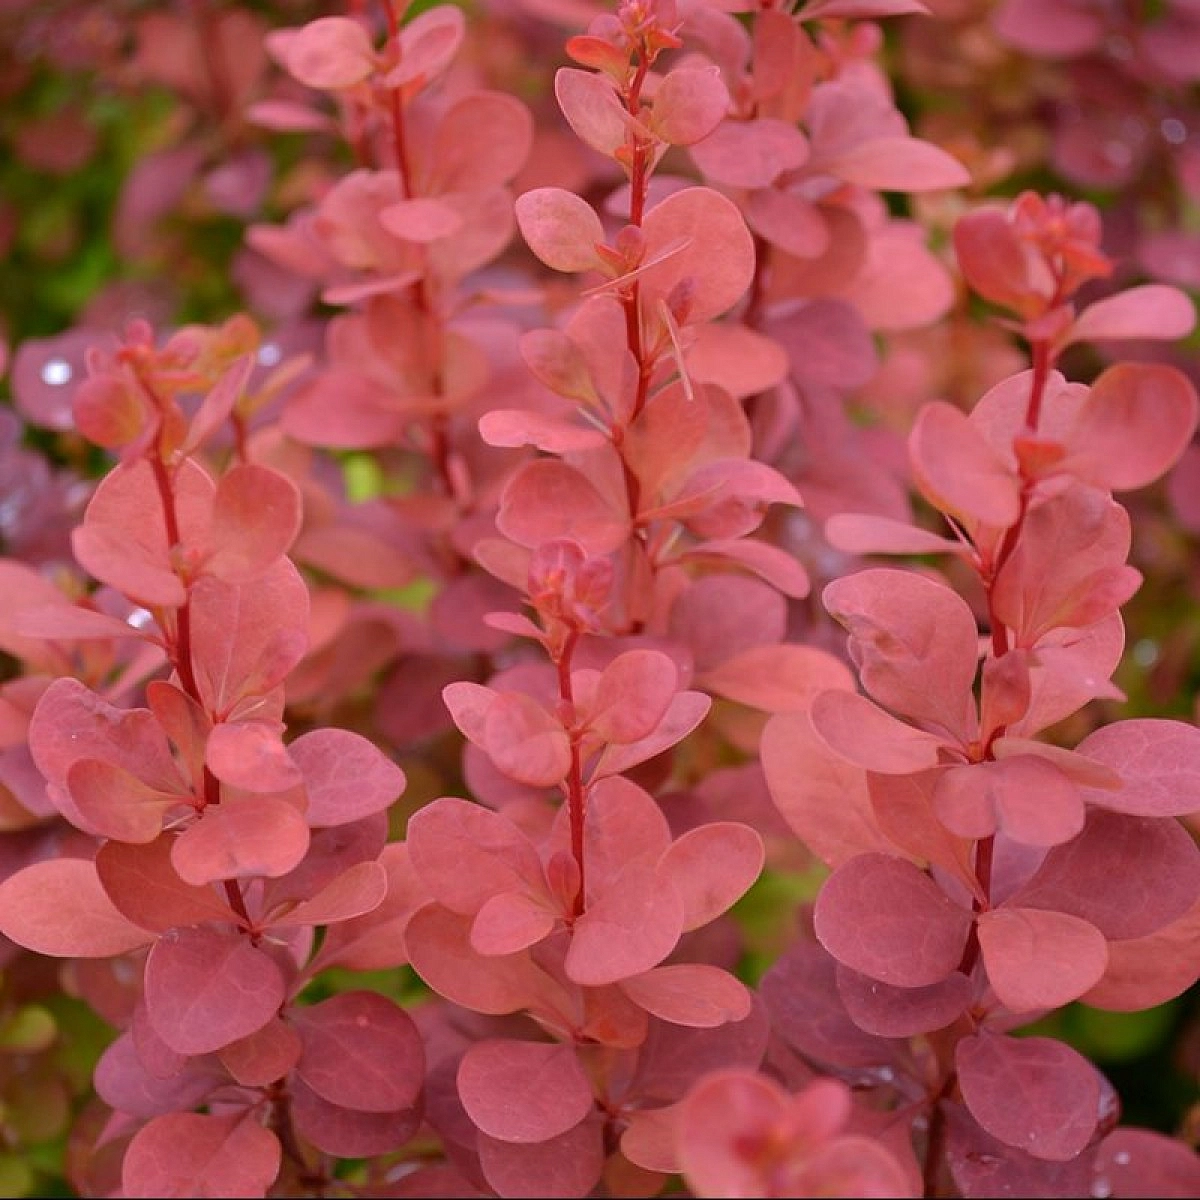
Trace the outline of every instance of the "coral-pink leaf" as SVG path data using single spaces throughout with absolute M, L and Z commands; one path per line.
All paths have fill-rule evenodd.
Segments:
M 301 505 L 299 491 L 287 477 L 274 470 L 253 464 L 237 465 L 220 478 L 214 501 L 209 539 L 212 551 L 205 564 L 207 570 L 230 583 L 245 583 L 259 576 L 288 550 L 300 529 Z
M 605 742 L 626 744 L 635 742 L 652 734 L 666 713 L 677 689 L 677 669 L 670 656 L 654 650 L 631 650 L 617 656 L 603 670 L 596 684 L 590 707 L 589 722 L 592 733 Z
M 916 138 L 897 136 L 882 136 L 868 139 L 847 147 L 820 162 L 820 172 L 834 175 L 846 182 L 877 190 L 913 192 L 963 187 L 971 183 L 970 174 L 959 160 L 936 145 Z
M 508 891 L 529 891 L 537 887 L 542 877 L 540 861 L 529 838 L 505 816 L 458 798 L 440 798 L 421 807 L 411 818 L 408 827 L 408 843 L 413 865 L 432 895 L 454 912 L 474 915 L 491 896 Z
M 1179 288 L 1161 284 L 1144 284 L 1104 298 L 1089 305 L 1072 325 L 1063 343 L 1120 339 L 1152 339 L 1172 341 L 1186 337 L 1196 325 L 1194 302 Z
M 122 1162 L 122 1194 L 131 1198 L 184 1198 L 208 1196 L 264 1197 L 277 1178 L 282 1156 L 279 1140 L 252 1115 L 243 1113 L 211 1114 L 172 1112 L 157 1117 L 134 1134 Z
M 1180 459 L 1196 428 L 1198 407 L 1195 387 L 1181 371 L 1163 364 L 1121 363 L 1106 369 L 1093 385 L 1068 435 L 1068 454 L 1061 467 L 1087 482 L 1116 491 L 1138 489 L 1156 480 Z
M 655 93 L 650 128 L 662 140 L 673 145 L 690 145 L 706 137 L 724 117 L 729 104 L 729 96 L 717 66 L 701 67 L 680 67 L 668 73 Z
M 570 767 L 571 754 L 568 734 L 559 721 L 532 698 L 521 693 L 511 692 L 499 695 L 489 709 L 484 724 L 483 745 L 497 767 L 511 778 L 534 787 L 550 787 L 564 779 Z
M 348 18 L 332 16 L 318 18 L 295 32 L 287 39 L 284 59 L 287 70 L 304 85 L 318 89 L 336 90 L 351 87 L 367 78 L 374 69 L 374 52 L 366 32 L 359 23 Z
M 978 937 L 989 980 L 1000 1001 L 1015 1013 L 1060 1007 L 1083 995 L 1103 976 L 1108 956 L 1104 937 L 1093 924 L 1067 913 L 1013 906 L 1007 906 L 979 914 Z
M 74 958 L 109 957 L 146 945 L 154 936 L 125 917 L 114 905 L 103 888 L 94 864 L 86 859 L 65 858 L 32 863 L 0 882 L 0 932 L 23 947 L 45 955 Z
M 602 986 L 648 970 L 662 961 L 674 947 L 683 929 L 684 912 L 683 903 L 674 888 L 661 879 L 658 873 L 645 867 L 633 866 L 622 873 L 597 900 L 591 902 L 573 927 L 571 944 L 565 960 L 565 972 L 573 982 L 588 986 Z
M 860 853 L 893 849 L 875 823 L 863 770 L 833 753 L 814 731 L 808 713 L 796 712 L 773 716 L 764 729 L 760 745 L 761 759 L 772 800 L 795 834 L 820 859 L 832 868 Z
M 1006 466 L 962 411 L 945 402 L 935 401 L 923 407 L 910 435 L 909 444 L 916 479 L 924 495 L 941 510 L 960 519 L 966 519 L 1003 529 L 1015 523 L 1019 515 L 1020 481 Z
M 347 824 L 384 809 L 400 796 L 406 785 L 405 773 L 367 738 L 347 730 L 329 728 L 307 732 L 288 746 L 289 754 L 302 773 L 308 804 L 305 815 L 309 824 L 315 828 Z
M 599 153 L 610 156 L 624 143 L 630 119 L 623 110 L 611 82 L 603 76 L 575 68 L 562 68 L 556 72 L 554 84 L 555 95 L 566 119 L 578 137 Z
M 582 472 L 562 462 L 544 459 L 527 464 L 509 481 L 502 495 L 497 525 L 501 532 L 519 544 L 533 549 L 543 542 L 568 537 L 578 542 L 592 555 L 605 555 L 624 543 L 629 533 L 629 522 L 615 511 Z
M 672 193 L 646 213 L 643 224 L 647 260 L 683 238 L 685 244 L 682 251 L 665 258 L 642 275 L 642 285 L 651 304 L 654 297 L 665 297 L 684 280 L 692 280 L 686 321 L 700 323 L 723 313 L 741 297 L 753 278 L 755 255 L 753 240 L 735 203 L 709 188 L 695 187 Z M 719 244 L 723 249 L 720 257 L 711 254 L 711 246 Z
M 793 124 L 775 118 L 763 117 L 745 121 L 730 121 L 720 125 L 710 135 L 691 147 L 691 155 L 703 174 L 715 182 L 738 188 L 766 188 L 784 172 L 802 166 L 808 156 L 808 143 L 804 136 Z
M 534 254 L 549 267 L 564 272 L 579 272 L 599 268 L 601 261 L 595 247 L 605 241 L 604 232 L 597 214 L 585 200 L 561 188 L 543 187 L 524 193 L 516 201 L 515 212 L 520 231 Z
M 284 876 L 299 864 L 308 850 L 310 842 L 309 826 L 295 805 L 280 797 L 268 795 L 226 798 L 220 804 L 211 806 L 176 839 L 171 858 L 182 880 L 197 886 L 229 879 Z
M 396 87 L 411 83 L 423 85 L 431 81 L 448 68 L 457 53 L 465 35 L 466 21 L 463 11 L 453 5 L 439 5 L 420 13 L 402 27 L 400 38 L 400 60 L 398 65 L 389 72 L 386 80 L 389 86 Z
M 791 712 L 809 709 L 816 694 L 826 690 L 854 691 L 853 675 L 842 661 L 826 651 L 814 647 L 786 644 L 753 647 L 729 658 L 704 673 L 696 682 L 711 692 L 768 713 Z
M 622 991 L 637 1004 L 661 1020 L 694 1028 L 711 1028 L 745 1019 L 750 1013 L 751 999 L 745 985 L 727 971 L 711 965 L 695 963 L 679 963 L 655 968 L 645 973 L 622 980 L 619 985 Z
M 941 739 L 897 720 L 869 700 L 855 693 L 840 691 L 828 691 L 817 694 L 813 702 L 810 714 L 813 727 L 824 743 L 848 762 L 884 774 L 906 775 L 937 765 Z
M 592 1089 L 572 1045 L 502 1039 L 491 1039 L 475 1043 L 461 1060 L 457 1075 L 458 1094 L 472 1121 L 486 1134 L 503 1141 L 522 1144 L 544 1142 L 578 1125 L 593 1107 Z
M 674 842 L 659 861 L 659 870 L 674 886 L 684 904 L 684 930 L 688 931 L 706 924 L 722 914 L 744 894 L 758 877 L 763 865 L 765 853 L 761 836 L 750 827 L 736 822 L 722 821 L 701 826 L 688 831 Z

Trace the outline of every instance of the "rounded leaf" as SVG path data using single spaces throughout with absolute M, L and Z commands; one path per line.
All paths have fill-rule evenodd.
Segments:
M 823 885 L 814 908 L 814 926 L 818 939 L 838 961 L 872 979 L 902 987 L 924 987 L 942 982 L 959 964 L 972 923 L 970 913 L 956 905 L 930 877 L 906 860 L 874 852 L 853 858 L 836 869 Z
M 577 1126 L 593 1108 L 593 1090 L 572 1045 L 528 1042 L 505 1039 L 491 1039 L 474 1044 L 462 1058 L 457 1074 L 458 1094 L 469 1117 L 482 1132 L 499 1140 L 521 1144 L 544 1142 Z

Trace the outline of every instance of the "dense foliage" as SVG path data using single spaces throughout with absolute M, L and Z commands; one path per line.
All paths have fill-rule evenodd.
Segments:
M 1200 1193 L 1200 706 L 1200 459 L 1194 300 L 1200 281 L 1200 9 L 1193 0 L 1112 5 L 1094 0 L 623 0 L 8 2 L 0 4 L 0 350 L 9 400 L 0 411 L 0 1189 L 12 1196 L 1194 1196 Z

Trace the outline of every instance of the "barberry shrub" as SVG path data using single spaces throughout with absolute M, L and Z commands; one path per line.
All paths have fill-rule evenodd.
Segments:
M 1183 345 L 1196 324 L 1191 298 L 1174 283 L 1120 277 L 1098 203 L 1014 183 L 988 195 L 996 168 L 953 139 L 918 136 L 897 103 L 886 37 L 935 20 L 917 0 L 813 0 L 798 9 L 679 0 L 418 5 L 358 2 L 334 8 L 281 3 L 273 16 L 204 4 L 138 16 L 134 67 L 179 92 L 203 125 L 132 178 L 118 208 L 126 241 L 215 208 L 238 223 L 237 277 L 250 310 L 158 325 L 141 315 L 21 342 L 12 361 L 16 416 L 6 416 L 0 578 L 0 788 L 4 1180 L 26 1194 L 48 1175 L 84 1196 L 1194 1196 L 1200 1189 L 1194 1111 L 1142 1122 L 1071 1021 L 1171 1020 L 1200 975 L 1200 737 L 1193 714 L 1127 701 L 1124 611 L 1156 566 L 1138 530 L 1168 537 L 1200 411 Z M 1093 43 L 1098 19 L 1058 4 L 1035 42 Z M 99 24 L 92 67 L 128 84 L 132 67 Z M 1035 17 L 1007 3 L 998 35 L 1020 41 Z M 1180 1022 L 1180 1072 L 1197 1071 Z

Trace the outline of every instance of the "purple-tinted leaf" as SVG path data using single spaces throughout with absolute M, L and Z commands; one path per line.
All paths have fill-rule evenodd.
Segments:
M 1071 914 L 1038 909 L 1007 906 L 979 914 L 978 937 L 990 984 L 1001 1002 L 1015 1013 L 1057 1008 L 1079 998 L 1102 977 L 1109 957 L 1104 936 L 1093 924 Z
M 19 870 L 0 883 L 0 932 L 18 944 L 43 955 L 73 958 L 107 958 L 145 945 L 153 940 L 153 934 L 126 918 L 107 896 L 93 862 L 78 858 L 64 858 L 36 862 Z
M 1052 1162 L 1031 1156 L 1018 1148 L 1006 1145 L 987 1132 L 962 1105 L 943 1101 L 941 1109 L 946 1121 L 946 1161 L 956 1185 L 967 1200 L 991 1200 L 998 1196 L 1057 1197 L 1090 1195 L 1093 1176 L 1091 1168 L 1092 1151 L 1088 1150 L 1064 1162 Z
M 369 1112 L 338 1106 L 322 1098 L 300 1079 L 290 1081 L 291 1109 L 297 1132 L 320 1151 L 337 1157 L 348 1158 L 372 1157 L 398 1149 L 411 1140 L 421 1126 L 422 1118 L 420 1107 L 385 1113 Z
M 410 1108 L 415 1102 L 423 1084 L 425 1061 L 421 1038 L 411 1018 L 390 999 L 373 991 L 348 991 L 314 1005 L 294 1008 L 290 1016 L 304 1046 L 295 1071 L 314 1092 L 334 1105 L 368 1112 L 383 1113 Z
M 716 822 L 690 830 L 674 842 L 659 861 L 659 874 L 673 885 L 684 904 L 684 932 L 703 926 L 729 909 L 754 883 L 762 869 L 765 853 L 761 836 L 748 826 L 734 822 Z
M 605 1156 L 602 1138 L 604 1120 L 596 1115 L 586 1119 L 568 1131 L 546 1141 L 530 1144 L 503 1141 L 480 1134 L 478 1138 L 479 1160 L 486 1180 L 499 1196 L 532 1200 L 572 1200 L 590 1195 L 604 1168 Z
M 1036 1157 L 1061 1162 L 1075 1158 L 1089 1142 L 1097 1125 L 1100 1096 L 1099 1075 L 1089 1062 L 1064 1043 L 1044 1037 L 1011 1038 L 984 1030 L 957 1043 L 955 1058 L 962 1094 L 973 1116 L 993 1136 Z
M 1118 790 L 1087 789 L 1084 794 L 1090 804 L 1135 816 L 1162 817 L 1184 816 L 1200 809 L 1200 728 L 1181 721 L 1150 718 L 1135 718 L 1111 723 L 1096 730 L 1077 746 L 1079 752 L 1115 770 L 1125 782 Z
M 1174 820 L 1133 817 L 1093 808 L 1080 836 L 1051 850 L 1033 877 L 1008 902 L 1016 905 L 1070 913 L 1095 925 L 1109 941 L 1142 938 L 1170 924 L 1190 909 L 1200 895 L 1200 849 L 1184 827 Z
M 166 930 L 150 951 L 145 970 L 145 998 L 151 1024 L 162 1041 L 181 1054 L 195 1055 L 213 1051 L 256 1032 L 276 1014 L 286 995 L 285 981 L 277 962 L 239 933 L 226 933 L 210 927 L 194 926 Z
M 462 1059 L 457 1072 L 458 1093 L 470 1118 L 485 1134 L 503 1141 L 523 1144 L 543 1142 L 567 1132 L 584 1119 L 593 1108 L 592 1087 L 572 1045 L 491 1039 L 474 1044 Z
M 975 990 L 967 976 L 955 971 L 939 983 L 917 988 L 896 987 L 868 978 L 839 963 L 837 970 L 837 988 L 848 1013 L 857 1025 L 869 1033 L 884 1037 L 907 1037 L 925 1034 L 944 1028 L 958 1018 L 973 1000 Z
M 839 962 L 875 980 L 903 987 L 922 987 L 942 982 L 959 963 L 971 924 L 971 914 L 954 904 L 930 878 L 907 860 L 874 853 L 857 856 L 838 867 L 822 886 L 814 910 L 814 927 L 819 940 Z
M 645 973 L 621 980 L 619 987 L 630 999 L 659 1019 L 688 1027 L 711 1028 L 743 1020 L 751 1013 L 751 997 L 744 984 L 726 971 L 706 964 L 680 963 L 655 968 Z
M 673 887 L 663 881 L 655 871 L 636 865 L 630 867 L 596 900 L 588 905 L 583 915 L 574 924 L 571 943 L 565 962 L 566 973 L 573 982 L 587 986 L 601 986 L 644 972 L 660 963 L 674 948 L 683 930 L 683 904 Z
M 225 1114 L 169 1113 L 155 1118 L 135 1134 L 126 1151 L 122 1165 L 122 1194 L 130 1198 L 209 1197 L 234 1196 L 263 1197 L 277 1179 L 282 1155 L 278 1139 L 251 1114 Z
M 148 1071 L 135 1046 L 132 1032 L 125 1032 L 117 1037 L 102 1053 L 96 1067 L 93 1082 L 98 1096 L 112 1108 L 133 1117 L 144 1119 L 196 1107 L 216 1088 L 228 1082 L 224 1073 L 209 1060 L 191 1059 L 178 1073 L 160 1079 Z
M 315 828 L 346 824 L 385 808 L 401 795 L 406 785 L 404 772 L 366 738 L 347 730 L 327 728 L 304 734 L 289 745 L 288 752 L 302 773 L 308 804 L 305 814 L 309 824 Z
M 1091 1190 L 1093 1197 L 1102 1191 L 1116 1200 L 1133 1200 L 1137 1197 L 1152 1196 L 1165 1200 L 1185 1200 L 1200 1193 L 1200 1154 L 1176 1138 L 1147 1129 L 1121 1128 L 1113 1131 L 1100 1143 L 1093 1166 L 1095 1177 Z

